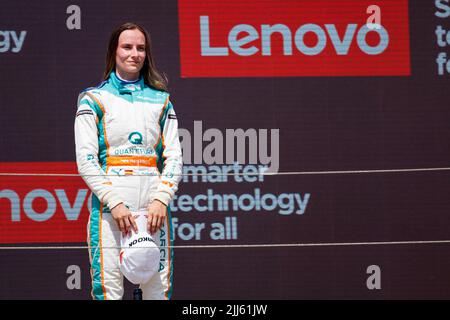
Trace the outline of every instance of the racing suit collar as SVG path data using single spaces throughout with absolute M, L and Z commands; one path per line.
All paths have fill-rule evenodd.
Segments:
M 143 90 L 144 86 L 144 81 L 142 75 L 138 80 L 134 81 L 126 81 L 118 78 L 118 77 L 115 72 L 116 71 L 112 71 L 110 75 L 110 79 L 113 85 L 118 89 L 120 93 L 131 93 L 137 91 Z

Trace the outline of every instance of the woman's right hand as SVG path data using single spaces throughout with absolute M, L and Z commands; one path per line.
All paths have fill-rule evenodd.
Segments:
M 126 206 L 122 203 L 121 203 L 110 210 L 113 218 L 114 219 L 123 235 L 124 236 L 126 236 L 131 229 L 132 228 L 136 233 L 138 232 L 138 228 L 133 216 Z

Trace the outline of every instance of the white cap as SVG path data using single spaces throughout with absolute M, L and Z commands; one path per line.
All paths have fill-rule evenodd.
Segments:
M 160 258 L 160 251 L 154 240 L 154 237 L 147 231 L 147 213 L 132 214 L 133 215 L 138 228 L 138 233 L 132 231 L 125 237 L 121 232 L 121 250 L 119 256 L 119 266 L 122 273 L 128 280 L 134 284 L 143 284 L 149 281 L 150 279 L 158 270 Z

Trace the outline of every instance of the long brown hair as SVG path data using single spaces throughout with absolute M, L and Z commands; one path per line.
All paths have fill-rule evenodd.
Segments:
M 145 37 L 145 47 L 146 55 L 144 63 L 140 73 L 144 80 L 145 84 L 159 90 L 166 91 L 168 82 L 167 77 L 159 72 L 156 68 L 153 56 L 151 50 L 151 41 L 149 33 L 142 27 L 134 23 L 127 22 L 114 29 L 110 37 L 106 58 L 106 65 L 102 80 L 108 79 L 111 72 L 115 69 L 116 65 L 115 60 L 119 37 L 122 32 L 126 30 L 132 30 L 137 29 L 143 33 Z

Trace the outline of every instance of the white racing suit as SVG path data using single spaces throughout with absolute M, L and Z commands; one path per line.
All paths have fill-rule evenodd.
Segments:
M 121 299 L 124 291 L 123 278 L 118 263 L 120 248 L 120 231 L 111 214 L 111 209 L 122 202 L 132 212 L 143 212 L 153 200 L 157 199 L 167 205 L 168 212 L 166 221 L 160 230 L 155 234 L 156 242 L 161 250 L 159 272 L 146 283 L 141 285 L 143 292 L 143 299 L 170 299 L 172 289 L 173 257 L 171 219 L 170 210 L 168 206 L 178 187 L 182 170 L 182 156 L 178 133 L 178 122 L 167 92 L 159 91 L 145 85 L 142 77 L 133 83 L 120 80 L 113 71 L 109 78 L 97 87 L 87 89 L 79 95 L 77 112 L 75 122 L 75 140 L 78 171 L 93 193 L 91 211 L 88 226 L 88 242 L 91 265 L 92 295 L 93 299 Z

